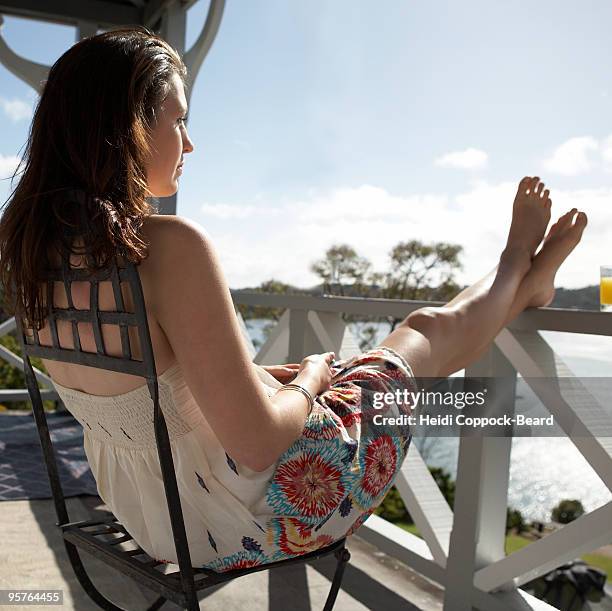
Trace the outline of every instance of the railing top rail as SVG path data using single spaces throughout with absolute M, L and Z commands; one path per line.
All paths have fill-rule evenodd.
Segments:
M 242 291 L 230 290 L 235 303 L 245 305 L 274 307 L 344 313 L 368 316 L 386 316 L 402 318 L 417 309 L 427 306 L 443 306 L 445 302 L 352 297 L 322 296 L 260 293 L 255 291 Z M 543 330 L 612 336 L 612 315 L 607 312 L 554 308 L 530 308 L 519 315 L 507 328 L 517 330 Z

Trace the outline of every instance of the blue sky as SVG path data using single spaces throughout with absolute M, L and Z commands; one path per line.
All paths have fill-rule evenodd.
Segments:
M 606 0 L 576 2 L 405 1 L 287 0 L 228 0 L 219 35 L 194 85 L 188 126 L 196 151 L 187 157 L 179 194 L 178 214 L 199 222 L 215 241 L 231 287 L 252 286 L 272 277 L 301 286 L 311 286 L 318 281 L 307 269 L 333 243 L 348 243 L 383 271 L 390 248 L 401 240 L 448 241 L 464 245 L 462 282 L 473 282 L 495 265 L 507 234 L 516 184 L 523 175 L 539 175 L 550 185 L 554 217 L 575 206 L 585 210 L 591 219 L 582 242 L 557 274 L 557 285 L 572 288 L 598 283 L 599 265 L 612 263 L 606 246 L 612 243 L 612 126 L 612 41 L 609 35 L 612 7 Z M 27 137 L 35 93 L 0 66 L 0 177 L 7 177 Z M 6 17 L 2 33 L 11 47 L 24 56 L 49 65 L 75 41 L 74 28 Z M 203 25 L 208 2 L 200 0 L 188 13 L 188 47 Z M 0 183 L 2 202 L 10 194 L 7 180 Z

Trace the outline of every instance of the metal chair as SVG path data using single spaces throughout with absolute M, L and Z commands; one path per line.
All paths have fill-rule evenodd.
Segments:
M 54 346 L 41 345 L 38 332 L 32 328 L 32 337 L 25 334 L 23 321 L 16 315 L 18 337 L 23 351 L 24 370 L 56 510 L 64 544 L 72 566 L 79 581 L 91 599 L 103 609 L 123 611 L 97 590 L 89 578 L 79 555 L 79 548 L 104 563 L 131 577 L 160 595 L 148 609 L 153 611 L 169 600 L 191 611 L 199 609 L 197 592 L 254 572 L 304 563 L 331 554 L 335 555 L 338 563 L 323 611 L 332 610 L 350 554 L 343 538 L 324 548 L 292 559 L 221 573 L 208 569 L 192 567 L 166 423 L 160 406 L 157 378 L 141 282 L 136 266 L 129 262 L 120 268 L 116 257 L 111 268 L 90 274 L 84 269 L 70 269 L 69 256 L 65 251 L 61 268 L 46 270 L 48 319 Z M 31 356 L 67 362 L 145 377 L 154 406 L 154 428 L 164 486 L 179 567 L 178 571 L 165 573 L 156 568 L 165 564 L 152 558 L 140 548 L 126 551 L 118 548 L 118 544 L 132 540 L 132 536 L 111 512 L 103 519 L 70 522 L 60 481 L 41 396 L 30 360 Z M 120 325 L 123 357 L 106 355 L 101 330 L 101 324 Z M 70 287 L 73 281 L 88 281 L 90 285 L 90 310 L 74 309 Z M 111 279 L 117 311 L 99 311 L 99 282 Z M 81 351 L 78 322 L 88 322 L 93 324 L 97 353 Z M 56 320 L 71 320 L 75 349 L 60 348 Z M 128 331 L 129 325 L 137 328 L 143 357 L 143 361 L 133 360 Z M 69 308 L 56 308 L 53 302 L 54 282 L 64 283 Z M 135 312 L 126 312 L 120 282 L 127 282 L 133 295 Z M 103 535 L 112 535 L 113 538 L 102 540 Z

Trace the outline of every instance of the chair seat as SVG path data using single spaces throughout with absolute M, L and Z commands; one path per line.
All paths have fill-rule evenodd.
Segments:
M 134 542 L 135 549 L 120 549 L 119 544 L 133 541 L 133 537 L 111 512 L 106 518 L 87 520 L 60 525 L 64 539 L 125 574 L 134 578 L 162 596 L 180 605 L 185 604 L 185 595 L 182 587 L 179 570 L 173 572 L 163 573 L 158 567 L 166 567 L 165 563 L 151 557 Z M 319 558 L 342 550 L 347 541 L 343 538 L 323 548 L 289 559 L 226 572 L 219 572 L 204 568 L 193 567 L 195 590 L 197 591 L 249 574 L 282 566 L 284 567 Z M 102 538 L 111 534 L 112 538 Z

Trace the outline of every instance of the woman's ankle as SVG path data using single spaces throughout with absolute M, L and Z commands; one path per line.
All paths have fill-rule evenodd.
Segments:
M 498 272 L 507 270 L 509 271 L 518 272 L 523 278 L 529 271 L 532 264 L 532 257 L 530 251 L 521 247 L 507 246 L 501 254 L 498 268 Z

